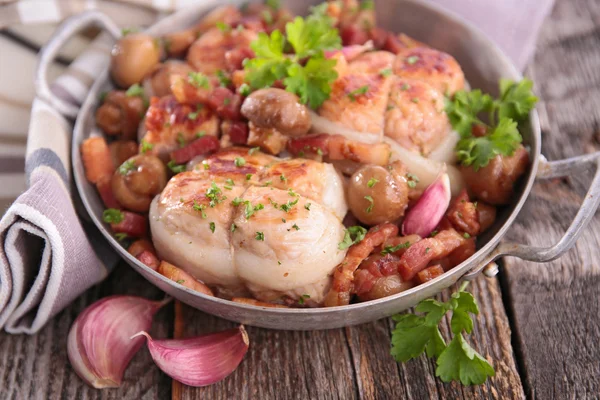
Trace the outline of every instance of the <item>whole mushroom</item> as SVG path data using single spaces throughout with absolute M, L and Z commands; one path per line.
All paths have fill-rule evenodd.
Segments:
M 405 176 L 406 170 L 403 164 L 397 161 L 386 167 L 374 165 L 364 165 L 353 174 L 349 182 L 347 194 L 349 208 L 357 219 L 361 222 L 368 225 L 375 225 L 385 222 L 393 222 L 403 216 L 408 204 L 408 184 Z
M 163 190 L 167 182 L 167 173 L 166 168 L 162 161 L 154 155 L 140 154 L 130 158 L 121 165 L 115 172 L 111 180 L 111 184 L 114 195 L 118 202 L 124 207 L 129 210 L 139 212 L 148 212 L 152 199 Z
M 111 61 L 110 70 L 111 76 L 117 85 L 122 88 L 127 88 L 136 83 L 140 83 L 147 74 L 159 63 L 161 54 L 161 48 L 157 39 L 149 35 L 141 33 L 132 33 L 118 40 L 111 52 Z
M 276 88 L 268 88 L 258 90 L 250 94 L 244 101 L 242 105 L 241 112 L 253 125 L 259 128 L 270 129 L 275 129 L 284 135 L 291 137 L 297 137 L 305 135 L 311 129 L 311 121 L 308 108 L 303 104 L 300 103 L 299 98 L 295 95 L 282 89 Z

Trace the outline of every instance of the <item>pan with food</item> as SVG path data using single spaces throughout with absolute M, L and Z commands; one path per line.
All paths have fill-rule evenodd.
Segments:
M 597 164 L 597 154 L 549 163 L 540 155 L 540 132 L 531 82 L 521 76 L 502 53 L 477 30 L 451 14 L 426 3 L 408 0 L 399 3 L 346 0 L 321 3 L 271 1 L 240 6 L 235 2 L 207 2 L 167 18 L 147 30 L 120 35 L 111 20 L 92 12 L 69 20 L 44 50 L 38 76 L 39 91 L 62 111 L 75 118 L 75 108 L 52 97 L 45 80 L 45 67 L 71 33 L 89 24 L 101 25 L 115 36 L 110 68 L 96 80 L 76 120 L 72 157 L 76 183 L 88 212 L 103 234 L 130 265 L 162 290 L 203 311 L 247 324 L 280 329 L 326 329 L 370 321 L 397 313 L 465 278 L 494 273 L 493 260 L 506 254 L 541 262 L 556 258 L 572 245 L 597 208 L 600 175 L 596 175 L 582 207 L 562 241 L 550 248 L 537 248 L 500 241 L 524 203 L 535 179 L 566 175 L 584 164 Z

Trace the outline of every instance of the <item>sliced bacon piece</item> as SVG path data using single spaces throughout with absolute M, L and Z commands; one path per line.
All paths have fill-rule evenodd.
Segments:
M 214 295 L 211 289 L 203 283 L 198 281 L 191 275 L 176 266 L 165 261 L 161 261 L 158 267 L 157 273 L 158 272 L 169 279 L 184 286 L 188 288 L 199 292 L 207 295 L 214 296 Z
M 447 260 L 447 265 L 442 265 L 446 271 L 453 268 L 469 258 L 476 252 L 476 240 L 473 236 L 472 238 L 467 239 L 457 248 L 448 255 Z
M 88 181 L 95 184 L 107 177 L 111 177 L 115 169 L 111 154 L 108 145 L 103 137 L 90 137 L 83 142 L 81 146 L 81 154 L 86 174 L 86 177 Z
M 446 215 L 450 222 L 457 231 L 468 233 L 471 237 L 477 235 L 480 231 L 480 225 L 477 213 L 477 209 L 474 203 L 470 202 L 466 189 L 463 189 L 451 204 Z
M 444 269 L 439 265 L 435 265 L 428 267 L 421 271 L 417 274 L 416 279 L 419 284 L 422 284 L 435 278 L 443 274 L 444 273 Z
M 351 246 L 348 251 L 342 263 L 335 269 L 332 286 L 324 301 L 324 306 L 328 307 L 345 305 L 349 304 L 353 289 L 354 277 L 354 273 L 364 259 L 368 257 L 371 252 L 391 237 L 397 235 L 399 229 L 396 225 L 389 223 L 384 223 L 371 228 L 367 233 L 362 241 Z
M 240 120 L 242 115 L 240 111 L 242 102 L 242 97 L 228 89 L 223 87 L 217 87 L 212 92 L 209 97 L 207 105 L 221 118 L 232 120 Z
M 402 256 L 399 263 L 398 270 L 403 280 L 407 281 L 413 279 L 417 273 L 424 269 L 431 261 L 441 259 L 447 256 L 464 242 L 465 238 L 453 229 L 440 231 L 435 237 L 424 239 L 412 245 Z
M 146 235 L 147 231 L 147 219 L 143 216 L 132 212 L 126 211 L 121 211 L 124 217 L 122 221 L 118 223 L 110 223 L 113 232 L 118 233 L 124 233 L 133 238 L 142 237 Z
M 110 208 L 119 209 L 122 207 L 121 206 L 116 199 L 113 192 L 111 182 L 111 176 L 101 178 L 96 184 L 96 187 L 103 202 L 106 208 Z
M 233 297 L 231 301 L 244 304 L 262 307 L 275 308 L 288 308 L 290 307 L 284 305 L 265 302 L 249 298 Z
M 390 157 L 390 149 L 388 144 L 384 143 L 377 143 L 371 144 L 350 140 L 341 135 L 319 134 L 312 134 L 299 138 L 293 138 L 288 141 L 287 148 L 290 153 L 296 156 L 302 156 L 307 153 L 328 156 L 329 160 L 348 160 L 360 163 L 382 165 L 388 165 Z
M 183 164 L 188 162 L 197 156 L 213 152 L 219 149 L 219 141 L 218 137 L 206 135 L 195 140 L 183 147 L 171 152 L 171 159 L 177 164 Z
M 232 144 L 246 144 L 248 139 L 249 133 L 248 124 L 243 121 L 225 121 L 222 126 L 222 130 L 223 134 L 228 134 L 230 138 Z

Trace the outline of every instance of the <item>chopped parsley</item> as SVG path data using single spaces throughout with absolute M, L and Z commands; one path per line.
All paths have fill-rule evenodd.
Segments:
M 184 279 L 180 279 L 176 281 L 176 283 L 181 284 L 182 284 L 186 281 Z
M 249 155 L 253 155 L 254 154 L 260 150 L 260 147 L 254 147 L 250 149 L 249 148 L 248 153 Z
M 206 209 L 206 205 L 204 204 L 200 204 L 195 200 L 194 199 L 192 208 L 196 211 L 200 211 L 201 212 L 201 216 L 203 219 L 207 218 L 207 216 L 204 210 Z
M 225 23 L 221 21 L 220 21 L 216 23 L 216 26 L 221 32 L 226 33 L 230 32 L 232 29 L 231 25 Z
M 299 227 L 295 222 L 294 225 L 291 227 L 297 231 L 301 229 Z
M 120 210 L 112 208 L 110 208 L 103 211 L 103 221 L 107 223 L 113 224 L 121 223 L 124 219 L 124 213 Z
M 299 297 L 298 302 L 300 305 L 304 305 L 305 303 L 305 299 L 309 299 L 310 297 L 310 295 L 306 294 L 304 294 Z
M 239 168 L 240 167 L 244 166 L 246 164 L 246 160 L 242 157 L 236 157 L 234 161 L 235 166 Z
M 239 87 L 239 91 L 240 95 L 244 96 L 248 96 L 251 92 L 250 86 L 248 84 L 244 83 Z
M 311 203 L 309 202 L 310 203 L 306 203 L 304 206 L 305 209 L 310 211 Z
M 141 141 L 141 153 L 144 154 L 153 149 L 154 145 L 151 143 L 146 142 L 143 138 Z
M 186 143 L 186 141 L 184 137 L 183 132 L 179 132 L 177 136 L 177 140 L 179 147 L 185 147 Z
M 134 170 L 138 168 L 137 167 L 134 161 L 130 159 L 126 161 L 122 164 L 121 165 L 118 170 L 121 175 L 125 175 Z
M 230 78 L 227 76 L 223 70 L 218 70 L 216 73 L 218 79 L 221 87 L 226 87 L 230 86 L 232 82 Z
M 127 89 L 126 94 L 127 97 L 144 97 L 144 89 L 137 83 L 132 85 Z
M 379 74 L 383 77 L 387 77 L 391 75 L 392 74 L 392 70 L 391 68 L 387 68 L 380 71 L 379 70 Z
M 206 135 L 206 131 L 202 130 L 202 131 L 197 132 L 195 136 L 197 137 L 195 138 L 201 138 L 205 136 Z
M 411 188 L 415 188 L 417 184 L 420 181 L 418 177 L 415 175 L 411 173 L 407 173 L 406 175 L 407 181 L 407 185 Z
M 247 175 L 246 173 L 246 179 L 247 181 L 251 180 L 251 179 L 253 175 L 253 174 L 248 173 Z
M 465 239 L 469 239 L 471 237 L 469 233 L 465 232 L 464 231 L 463 236 Z
M 401 249 L 405 249 L 410 248 L 411 244 L 408 240 L 407 242 L 398 244 L 399 245 L 393 246 L 384 246 L 383 250 L 381 251 L 381 255 L 384 255 L 393 253 Z
M 127 239 L 128 237 L 127 233 L 120 232 L 118 233 L 117 233 L 113 236 L 120 242 L 121 242 Z
M 167 167 L 174 173 L 177 174 L 185 171 L 187 169 L 186 168 L 185 164 L 176 164 L 174 160 L 172 160 L 167 163 Z
M 193 86 L 197 88 L 211 89 L 210 88 L 210 84 L 208 79 L 206 75 L 205 75 L 200 72 L 189 72 L 188 77 L 188 82 Z
M 367 183 L 367 185 L 370 189 L 371 188 L 380 181 L 372 176 Z
M 353 226 L 346 229 L 344 233 L 344 237 L 342 241 L 338 245 L 338 250 L 344 250 L 348 248 L 353 245 L 362 241 L 367 233 L 367 229 L 363 227 L 359 226 Z
M 364 210 L 368 213 L 371 213 L 373 209 L 374 205 L 374 201 L 372 197 L 367 195 L 368 196 L 364 196 L 364 200 L 365 199 L 370 203 L 368 207 Z
M 237 227 L 235 223 L 232 223 L 230 229 L 231 232 L 235 232 L 235 231 Z
M 256 232 L 255 239 L 259 241 L 264 241 L 264 233 L 262 232 Z
M 222 195 L 222 191 L 221 190 L 216 184 L 213 180 L 211 183 L 211 187 L 208 188 L 205 195 L 210 201 L 209 202 L 209 206 L 212 208 L 216 206 L 218 204 L 226 200 L 226 197 Z
M 406 62 L 410 65 L 412 65 L 418 62 L 420 58 L 417 56 L 413 55 L 406 58 Z
M 214 233 L 216 228 L 216 226 L 214 222 L 210 222 L 209 225 L 209 227 L 212 233 Z
M 282 173 L 280 176 L 280 179 L 282 182 L 286 182 L 287 180 L 287 179 Z
M 367 93 L 369 89 L 369 86 L 367 85 L 363 85 L 365 86 L 361 86 L 361 87 L 351 91 L 347 95 L 353 102 L 356 101 L 356 97 Z

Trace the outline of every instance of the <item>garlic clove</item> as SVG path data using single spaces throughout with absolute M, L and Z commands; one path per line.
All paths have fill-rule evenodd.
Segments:
M 175 339 L 155 340 L 145 331 L 138 332 L 131 339 L 146 336 L 148 348 L 155 363 L 161 370 L 174 379 L 187 385 L 198 387 L 213 384 L 223 379 L 233 372 L 241 362 L 249 347 L 249 341 L 247 333 L 243 326 L 221 332 L 185 339 Z
M 85 309 L 76 319 L 70 329 L 67 340 L 67 351 L 70 362 L 75 371 L 86 383 L 95 388 L 118 387 L 121 383 L 124 372 L 133 357 L 143 344 L 143 339 L 130 340 L 131 335 L 141 330 L 150 330 L 153 316 L 161 307 L 170 302 L 170 298 L 160 301 L 151 301 L 140 297 L 119 295 L 107 297 L 96 302 Z
M 434 182 L 430 184 L 413 207 L 407 213 L 402 225 L 402 235 L 408 235 L 415 234 L 425 238 L 432 232 L 442 219 L 449 205 L 451 198 L 450 181 L 447 173 L 444 172 L 438 176 Z

